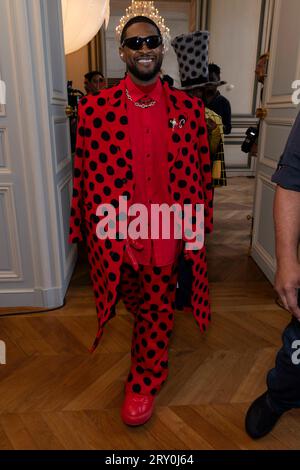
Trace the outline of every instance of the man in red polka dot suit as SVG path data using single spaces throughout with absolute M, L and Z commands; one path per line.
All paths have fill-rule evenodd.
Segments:
M 192 304 L 194 316 L 201 331 L 205 331 L 210 321 L 210 310 L 205 245 L 201 249 L 187 250 L 185 235 L 179 241 L 171 234 L 169 239 L 147 239 L 133 240 L 117 231 L 116 238 L 98 238 L 96 231 L 99 220 L 97 209 L 99 205 L 111 204 L 116 210 L 117 222 L 125 215 L 120 212 L 119 197 L 125 196 L 129 206 L 138 202 L 149 208 L 154 203 L 204 205 L 204 224 L 206 234 L 212 231 L 212 204 L 211 173 L 204 108 L 201 100 L 191 97 L 185 92 L 171 88 L 159 78 L 164 51 L 164 45 L 161 30 L 151 18 L 144 16 L 136 16 L 128 21 L 122 30 L 120 45 L 120 56 L 127 66 L 127 74 L 118 85 L 82 99 L 79 105 L 79 119 L 74 171 L 74 184 L 70 225 L 70 242 L 75 243 L 84 239 L 87 244 L 91 278 L 93 283 L 99 328 L 92 350 L 96 348 L 102 335 L 104 326 L 114 315 L 117 302 L 121 299 L 134 318 L 134 327 L 131 352 L 131 366 L 125 386 L 125 395 L 121 415 L 127 425 L 140 425 L 148 421 L 153 413 L 155 398 L 168 376 L 168 347 L 173 328 L 178 257 L 183 250 L 193 274 Z M 196 223 L 193 216 L 192 224 L 194 232 Z

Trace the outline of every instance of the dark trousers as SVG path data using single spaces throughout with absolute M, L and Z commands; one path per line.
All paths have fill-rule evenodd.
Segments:
M 269 392 L 270 401 L 275 410 L 279 412 L 284 412 L 292 408 L 300 408 L 300 323 L 294 316 L 291 321 L 284 331 L 282 337 L 283 344 L 277 355 L 276 359 L 275 368 L 269 371 L 267 378 L 268 394 Z
M 178 285 L 176 291 L 176 310 L 182 310 L 186 307 L 191 307 L 192 286 L 193 278 L 191 261 L 185 260 L 183 253 L 179 256 L 178 265 Z

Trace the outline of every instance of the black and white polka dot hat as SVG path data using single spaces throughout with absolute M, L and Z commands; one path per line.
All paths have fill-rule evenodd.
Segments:
M 223 81 L 213 82 L 209 81 L 208 56 L 209 39 L 210 35 L 209 31 L 196 31 L 196 32 L 180 35 L 174 38 L 171 43 L 175 51 L 177 58 L 182 88 L 189 89 L 206 85 L 214 85 L 219 86 L 227 83 Z

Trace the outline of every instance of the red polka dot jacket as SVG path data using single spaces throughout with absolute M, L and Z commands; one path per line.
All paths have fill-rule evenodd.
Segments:
M 73 192 L 70 222 L 70 231 L 69 242 L 74 243 L 85 240 L 87 247 L 99 326 L 92 350 L 98 345 L 106 322 L 114 316 L 117 297 L 117 289 L 120 279 L 120 267 L 122 263 L 127 241 L 118 232 L 115 239 L 99 239 L 96 234 L 96 228 L 99 221 L 96 211 L 99 204 L 111 204 L 116 208 L 117 220 L 119 213 L 119 196 L 126 196 L 129 204 L 134 190 L 133 156 L 130 142 L 126 104 L 125 83 L 122 79 L 119 84 L 111 88 L 102 90 L 97 94 L 83 97 L 79 105 L 77 139 L 74 167 Z M 205 224 L 205 233 L 210 233 L 212 229 L 213 201 L 210 159 L 204 107 L 202 101 L 189 95 L 183 91 L 175 89 L 164 83 L 163 85 L 167 103 L 169 119 L 168 142 L 169 192 L 174 203 L 182 204 L 204 204 Z M 186 240 L 183 236 L 183 250 L 192 267 L 193 278 L 192 289 L 192 301 L 193 313 L 201 331 L 205 331 L 210 321 L 211 314 L 210 309 L 206 254 L 205 246 L 199 250 L 185 251 Z M 196 219 L 194 215 L 192 227 L 196 231 Z

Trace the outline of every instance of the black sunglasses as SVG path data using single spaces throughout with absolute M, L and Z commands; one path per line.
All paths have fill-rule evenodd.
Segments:
M 127 47 L 132 50 L 136 51 L 142 49 L 144 43 L 145 43 L 148 49 L 154 49 L 158 47 L 162 44 L 162 37 L 158 35 L 150 35 L 152 36 L 142 37 L 137 37 L 139 36 L 132 37 L 125 39 L 122 43 L 122 47 L 126 46 Z

